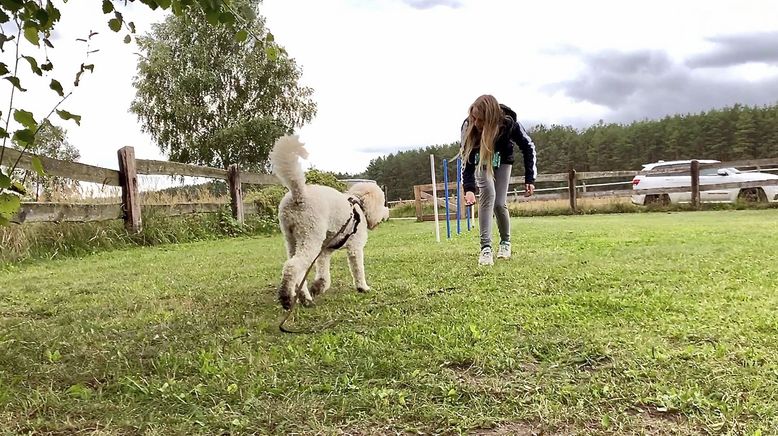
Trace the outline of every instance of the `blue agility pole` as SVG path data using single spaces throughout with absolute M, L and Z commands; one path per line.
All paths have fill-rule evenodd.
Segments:
M 466 214 L 467 228 L 468 232 L 471 231 L 471 206 L 467 205 L 465 206 L 466 210 Z
M 457 234 L 461 234 L 461 224 L 460 224 L 462 204 L 461 187 L 461 157 L 457 157 L 456 163 L 457 165 L 457 183 L 456 187 L 457 203 L 456 220 L 457 218 Z
M 443 162 L 443 171 L 444 187 L 445 203 L 446 223 L 447 235 L 447 239 L 451 238 L 450 218 L 449 205 L 449 198 L 448 175 L 448 161 L 444 157 Z

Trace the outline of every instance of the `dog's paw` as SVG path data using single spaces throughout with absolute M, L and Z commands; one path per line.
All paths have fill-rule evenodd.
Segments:
M 370 291 L 370 287 L 368 286 L 363 287 L 359 286 L 361 287 L 357 287 L 357 291 L 361 293 L 367 293 Z
M 278 293 L 279 302 L 284 310 L 290 310 L 293 304 L 292 297 L 289 293 L 288 294 L 283 286 L 279 288 Z
M 314 297 L 326 291 L 327 287 L 325 280 L 320 278 L 320 279 L 315 280 L 310 289 L 310 292 Z
M 304 307 L 309 308 L 314 306 L 315 304 L 313 299 L 309 299 L 305 298 L 301 300 L 301 303 Z

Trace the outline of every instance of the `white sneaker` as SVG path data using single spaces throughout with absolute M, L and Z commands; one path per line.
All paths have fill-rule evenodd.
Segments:
M 481 251 L 478 262 L 480 266 L 486 266 L 494 264 L 492 252 L 491 247 L 484 247 Z
M 511 257 L 511 247 L 510 242 L 500 242 L 497 254 L 497 259 L 510 259 Z

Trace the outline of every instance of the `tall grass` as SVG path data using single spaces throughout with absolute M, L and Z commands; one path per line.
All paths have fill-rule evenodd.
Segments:
M 142 246 L 199 241 L 231 236 L 271 234 L 277 230 L 277 205 L 284 192 L 283 188 L 274 186 L 249 191 L 246 195 L 246 201 L 256 204 L 257 214 L 246 214 L 243 226 L 236 222 L 231 215 L 227 198 L 219 195 L 209 186 L 202 185 L 179 191 L 171 190 L 153 191 L 140 193 L 142 205 L 156 205 L 186 203 L 225 203 L 219 212 L 187 215 L 173 217 L 164 215 L 149 208 L 142 209 L 143 228 L 139 234 L 131 234 L 126 231 L 121 220 L 79 223 L 32 223 L 0 228 L 0 262 L 5 263 L 36 259 L 50 259 L 69 256 L 81 256 L 107 250 L 119 249 L 134 246 Z M 100 196 L 66 197 L 69 203 L 105 204 L 116 203 L 120 200 L 109 195 Z
M 150 212 L 143 212 L 143 227 L 140 233 L 132 234 L 125 230 L 123 221 L 115 220 L 100 222 L 76 223 L 34 223 L 0 228 L 0 263 L 16 262 L 33 259 L 51 259 L 70 256 L 81 256 L 102 251 L 132 247 L 209 240 L 229 236 L 272 234 L 277 228 L 277 222 L 274 217 L 265 215 L 247 215 L 243 225 L 238 224 L 230 215 L 228 206 L 218 213 L 196 214 L 172 217 Z

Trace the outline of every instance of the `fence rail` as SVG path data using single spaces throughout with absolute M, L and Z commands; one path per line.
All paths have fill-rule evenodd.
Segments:
M 236 164 L 227 169 L 223 169 L 156 160 L 136 159 L 133 147 L 125 147 L 117 151 L 119 171 L 80 163 L 63 161 L 22 152 L 6 147 L 1 166 L 12 166 L 18 161 L 18 169 L 33 170 L 32 159 L 38 157 L 47 175 L 110 186 L 120 186 L 122 191 L 120 204 L 83 204 L 23 202 L 19 212 L 11 219 L 16 223 L 53 222 L 81 222 L 123 219 L 129 231 L 138 232 L 142 229 L 141 209 L 146 209 L 155 213 L 171 216 L 199 213 L 214 213 L 229 205 L 235 219 L 243 223 L 245 212 L 256 213 L 256 207 L 252 204 L 243 202 L 242 184 L 268 185 L 279 184 L 278 179 L 272 175 L 241 171 Z M 168 205 L 141 205 L 137 175 L 153 175 L 199 177 L 227 180 L 231 201 L 222 203 L 183 203 Z
M 119 172 L 115 170 L 74 162 L 63 161 L 42 156 L 38 156 L 47 175 L 94 183 L 111 186 L 120 186 L 120 179 Z M 32 159 L 35 155 L 25 153 L 23 154 L 17 150 L 6 147 L 1 165 L 11 167 L 18 160 L 18 168 L 26 170 L 33 170 Z
M 574 212 L 578 209 L 577 198 L 586 198 L 625 197 L 635 195 L 657 195 L 692 192 L 691 200 L 693 205 L 700 206 L 700 192 L 735 188 L 746 189 L 764 186 L 778 186 L 778 179 L 746 182 L 734 182 L 700 185 L 700 170 L 711 168 L 753 168 L 743 172 L 762 171 L 762 167 L 766 167 L 765 171 L 774 171 L 778 163 L 778 158 L 731 161 L 729 162 L 703 163 L 695 162 L 669 165 L 660 169 L 644 171 L 611 171 L 577 172 L 573 169 L 566 173 L 557 173 L 540 175 L 536 178 L 535 183 L 552 182 L 566 182 L 566 186 L 535 189 L 536 192 L 557 191 L 568 191 L 564 193 L 558 193 L 539 195 L 528 197 L 517 196 L 525 191 L 516 189 L 508 193 L 514 194 L 514 201 L 522 202 L 542 200 L 570 199 L 570 207 Z M 678 175 L 689 173 L 690 186 L 649 189 L 622 189 L 589 191 L 590 188 L 631 184 L 631 180 L 605 183 L 585 184 L 585 180 L 622 178 L 646 175 Z M 414 185 L 417 221 L 431 221 L 431 216 L 423 215 L 423 202 L 427 201 L 433 189 L 441 192 L 444 188 L 443 184 L 439 183 L 434 186 L 430 184 Z M 509 185 L 524 184 L 524 176 L 510 178 Z M 456 188 L 455 184 L 449 183 L 448 189 Z

